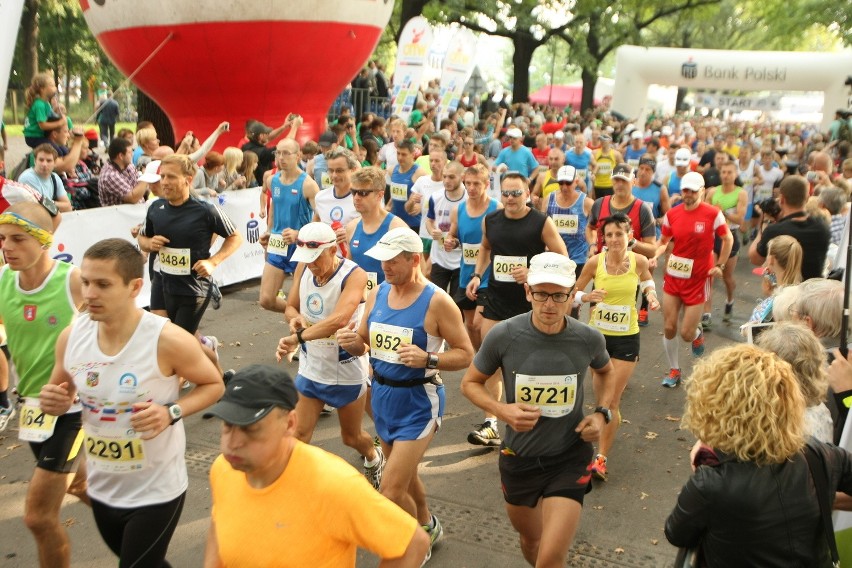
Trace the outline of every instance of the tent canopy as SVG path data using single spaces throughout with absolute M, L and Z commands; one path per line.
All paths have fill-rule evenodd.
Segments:
M 553 85 L 551 95 L 551 85 L 546 85 L 530 95 L 529 98 L 530 102 L 542 104 L 549 104 L 559 107 L 566 107 L 569 105 L 576 109 L 581 106 L 582 94 L 582 85 Z M 595 100 L 595 104 L 599 104 L 599 100 Z

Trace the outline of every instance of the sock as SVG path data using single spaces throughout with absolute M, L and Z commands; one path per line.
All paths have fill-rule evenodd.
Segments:
M 436 519 L 434 515 L 430 515 L 430 520 L 429 522 L 426 526 L 427 530 L 431 531 L 435 528 L 436 524 Z
M 693 340 L 698 339 L 702 333 L 702 331 L 701 327 L 696 328 L 696 332 L 695 336 Z
M 8 390 L 3 390 L 5 391 L 0 391 L 0 406 L 5 407 L 3 408 L 8 408 L 10 405 L 8 397 Z
M 486 417 L 485 422 L 491 427 L 496 430 L 497 428 L 497 419 L 494 417 Z
M 665 352 L 671 369 L 679 369 L 678 354 L 678 342 L 677 337 L 670 339 L 664 337 L 663 340 Z

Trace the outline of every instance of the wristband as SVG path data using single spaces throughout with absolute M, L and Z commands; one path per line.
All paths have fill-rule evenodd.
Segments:
M 471 277 L 471 279 L 474 278 L 476 278 L 480 280 L 481 282 L 482 278 L 481 275 L 477 273 L 473 273 Z
M 299 343 L 303 345 L 305 344 L 305 340 L 301 337 L 304 331 L 304 329 L 300 329 L 295 332 L 295 334 Z
M 577 291 L 574 297 L 573 304 L 575 307 L 579 306 L 583 303 L 582 299 L 585 295 L 585 291 Z
M 645 295 L 653 290 L 655 293 L 655 282 L 652 280 L 648 280 L 640 282 L 640 287 Z

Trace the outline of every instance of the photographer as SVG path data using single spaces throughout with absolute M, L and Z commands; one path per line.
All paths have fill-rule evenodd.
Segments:
M 757 266 L 763 265 L 767 255 L 767 244 L 773 238 L 780 235 L 792 235 L 801 245 L 803 252 L 802 275 L 803 280 L 822 276 L 828 247 L 830 240 L 830 228 L 822 220 L 809 217 L 804 208 L 808 196 L 809 188 L 807 180 L 800 176 L 789 176 L 780 183 L 778 202 L 780 210 L 776 221 L 762 229 L 758 237 L 750 246 L 749 257 L 752 263 Z M 761 208 L 763 216 L 767 213 L 764 201 Z

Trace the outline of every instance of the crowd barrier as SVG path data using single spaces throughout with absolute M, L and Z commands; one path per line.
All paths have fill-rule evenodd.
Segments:
M 114 206 L 70 212 L 62 215 L 62 221 L 55 235 L 51 255 L 55 258 L 80 266 L 84 252 L 93 244 L 106 238 L 120 237 L 136 244 L 130 230 L 144 221 L 148 203 L 144 204 Z M 259 237 L 266 229 L 266 221 L 258 216 L 260 189 L 254 188 L 225 193 L 218 199 L 212 198 L 208 201 L 219 203 L 222 209 L 232 221 L 243 238 L 243 243 L 237 251 L 216 268 L 213 280 L 221 286 L 233 284 L 260 277 L 263 271 L 264 251 L 258 243 Z M 136 303 L 141 306 L 147 306 L 150 298 L 150 286 L 148 272 L 146 268 L 144 286 Z M 221 247 L 222 239 L 217 239 L 210 251 L 214 252 Z

